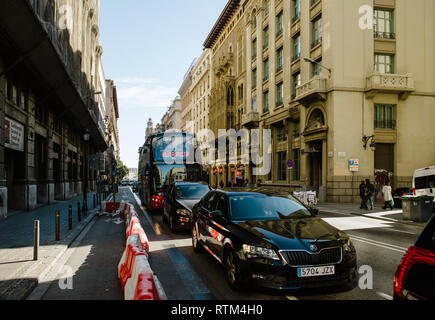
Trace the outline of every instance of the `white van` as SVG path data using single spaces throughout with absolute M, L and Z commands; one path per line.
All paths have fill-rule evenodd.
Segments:
M 413 177 L 413 191 L 414 195 L 419 196 L 434 196 L 434 203 L 435 201 L 435 166 L 425 168 L 416 170 Z

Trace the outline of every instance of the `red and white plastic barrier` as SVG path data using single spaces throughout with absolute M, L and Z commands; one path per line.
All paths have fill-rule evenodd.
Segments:
M 141 225 L 137 214 L 133 206 L 123 202 L 120 206 L 121 213 L 125 215 L 126 221 L 126 234 L 127 242 L 126 247 L 118 267 L 118 274 L 124 293 L 125 300 L 167 300 L 166 295 L 161 284 L 149 264 L 148 260 L 150 255 L 149 248 L 149 241 Z

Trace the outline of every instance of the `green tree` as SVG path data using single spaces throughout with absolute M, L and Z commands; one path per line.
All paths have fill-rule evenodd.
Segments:
M 125 166 L 121 160 L 118 160 L 117 163 L 117 171 L 119 179 L 119 181 L 122 181 L 125 177 L 129 175 L 129 169 Z

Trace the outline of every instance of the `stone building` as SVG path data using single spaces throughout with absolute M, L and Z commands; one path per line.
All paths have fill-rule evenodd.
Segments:
M 71 1 L 65 0 L 5 0 L 0 3 L 0 124 L 5 129 L 0 131 L 0 219 L 7 217 L 7 210 L 30 210 L 36 208 L 38 204 L 48 204 L 56 200 L 65 200 L 83 192 L 84 180 L 88 178 L 88 189 L 95 189 L 98 171 L 85 164 L 89 156 L 106 151 L 109 145 L 105 135 L 104 113 L 100 95 L 103 81 L 99 69 L 102 51 L 99 41 L 99 12 L 100 4 L 98 0 Z M 90 134 L 90 141 L 85 141 L 86 133 Z
M 404 0 L 250 0 L 242 1 L 230 0 L 209 35 L 204 46 L 212 49 L 214 83 L 211 92 L 210 125 L 213 131 L 235 127 L 240 123 L 247 129 L 271 129 L 273 141 L 270 148 L 272 167 L 270 174 L 259 177 L 246 176 L 253 183 L 258 178 L 267 183 L 301 186 L 318 191 L 320 200 L 336 202 L 357 202 L 359 195 L 358 187 L 361 180 L 368 178 L 375 182 L 378 189 L 389 179 L 395 187 L 410 187 L 414 169 L 435 164 L 435 131 L 432 125 L 435 118 L 435 59 L 435 39 L 432 35 L 434 28 L 435 3 L 431 0 L 408 1 Z M 228 170 L 224 164 L 215 168 L 221 179 L 228 181 Z M 239 109 L 243 113 L 242 120 L 238 121 Z M 232 101 L 232 90 L 237 93 Z
M 194 133 L 193 116 L 193 106 L 192 93 L 190 89 L 192 82 L 192 69 L 195 64 L 196 60 L 195 58 L 194 60 L 186 73 L 182 84 L 178 92 L 181 100 L 181 125 L 179 129 L 180 131 L 185 132 Z
M 210 96 L 213 78 L 212 79 L 211 56 L 211 49 L 204 49 L 200 57 L 194 65 L 191 71 L 191 85 L 189 89 L 192 101 L 192 109 L 193 117 L 192 115 L 193 131 L 191 131 L 196 133 L 200 143 L 203 147 L 202 157 L 204 165 L 204 169 L 208 171 L 210 170 L 209 165 L 210 165 L 208 157 L 208 137 L 207 133 L 209 128 L 209 122 Z
M 228 2 L 204 43 L 204 47 L 211 50 L 212 77 L 209 104 L 209 127 L 216 139 L 215 143 L 216 147 L 219 139 L 219 130 L 227 130 L 233 128 L 237 130 L 241 129 L 242 121 L 246 108 L 246 43 L 245 6 L 240 1 L 234 0 Z M 211 167 L 210 178 L 212 185 L 219 185 L 222 181 L 226 186 L 229 181 L 236 182 L 241 182 L 250 177 L 249 168 L 245 164 L 240 162 L 242 156 L 238 151 L 236 159 L 228 159 L 228 152 L 219 155 L 217 147 L 215 153 L 215 162 Z
M 170 106 L 167 111 L 162 118 L 161 123 L 161 132 L 165 132 L 171 130 L 180 130 L 182 125 L 182 116 L 181 118 L 182 110 L 182 102 L 181 98 L 178 96 L 171 102 L 171 106 Z

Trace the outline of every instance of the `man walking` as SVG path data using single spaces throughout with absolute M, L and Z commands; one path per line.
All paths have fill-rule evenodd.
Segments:
M 373 196 L 374 198 L 375 188 L 373 184 L 372 185 L 369 179 L 366 179 L 366 184 L 368 193 L 367 197 L 371 207 L 370 209 L 373 210 L 374 206 L 374 201 Z
M 360 190 L 361 204 L 360 209 L 363 209 L 368 210 L 367 201 L 367 190 L 366 183 L 363 181 L 361 181 L 360 188 L 359 186 Z

